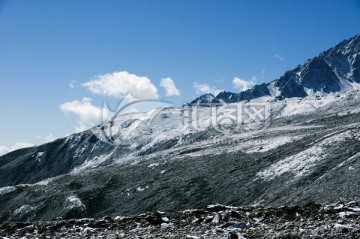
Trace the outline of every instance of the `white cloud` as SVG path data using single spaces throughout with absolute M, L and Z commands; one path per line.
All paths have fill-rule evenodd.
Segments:
M 274 58 L 281 60 L 279 61 L 284 61 L 285 60 L 284 57 L 278 54 L 274 54 L 273 57 Z
M 76 129 L 77 132 L 82 131 L 90 128 L 108 117 L 108 111 L 101 107 L 97 107 L 91 104 L 92 99 L 90 98 L 84 97 L 81 102 L 77 100 L 70 102 L 65 103 L 61 105 L 60 104 L 60 108 L 63 112 L 72 113 L 79 117 L 79 122 L 78 120 L 79 125 Z
M 31 147 L 35 145 L 27 143 L 19 142 L 17 143 L 13 146 L 9 148 L 5 146 L 0 145 L 0 156 L 16 150 L 23 148 Z
M 130 93 L 134 97 L 138 99 L 145 100 L 155 100 L 159 98 L 158 94 L 157 89 L 151 81 L 150 79 L 144 76 L 138 76 L 134 74 L 131 74 L 125 71 L 120 72 L 115 72 L 108 74 L 96 76 L 95 79 L 85 83 L 83 85 L 95 94 L 109 96 L 118 98 L 122 98 Z
M 76 82 L 77 81 L 73 80 L 69 83 L 69 87 L 72 89 L 76 88 L 75 87 L 75 84 Z
M 238 77 L 236 77 L 234 78 L 232 83 L 233 83 L 234 88 L 239 89 L 241 91 L 245 91 L 247 90 L 256 84 L 256 78 L 254 75 L 253 78 L 250 80 L 244 80 Z
M 180 92 L 176 87 L 173 80 L 170 78 L 163 78 L 161 81 L 161 82 L 160 86 L 164 88 L 166 92 L 166 96 L 179 96 L 180 94 Z
M 214 95 L 215 96 L 221 92 L 224 90 L 215 89 L 217 88 L 214 87 L 210 87 L 209 85 L 205 84 L 200 84 L 196 82 L 194 82 L 193 86 L 197 94 L 205 94 L 210 93 Z

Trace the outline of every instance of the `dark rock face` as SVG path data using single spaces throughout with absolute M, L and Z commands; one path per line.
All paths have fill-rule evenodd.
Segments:
M 94 157 L 100 153 L 111 151 L 114 147 L 107 144 L 100 144 L 96 136 L 89 130 L 78 134 L 75 134 L 68 138 L 59 139 L 49 143 L 40 146 L 18 150 L 0 157 L 0 187 L 29 183 L 35 183 L 48 178 L 68 173 L 75 168 L 85 162 L 86 159 L 90 157 Z M 93 150 L 95 148 L 98 150 Z
M 255 86 L 251 89 L 241 92 L 240 95 L 241 100 L 251 100 L 260 97 L 270 95 L 270 92 L 268 88 L 268 84 L 260 84 L 262 85 L 257 85 Z
M 260 84 L 262 85 L 257 85 L 252 88 L 242 92 L 238 93 L 225 92 L 225 91 L 219 93 L 216 97 L 218 99 L 226 103 L 232 103 L 241 101 L 246 100 L 251 100 L 259 97 L 266 96 L 270 95 L 270 92 L 268 88 L 268 84 Z
M 306 97 L 307 95 L 300 81 L 296 75 L 296 68 L 295 70 L 289 71 L 284 74 L 281 78 L 275 81 L 275 87 L 278 87 L 280 91 L 280 95 L 287 98 L 296 97 Z
M 305 66 L 300 75 L 302 82 L 303 87 L 310 89 L 312 89 L 316 92 L 321 90 L 327 93 L 333 92 L 337 92 L 341 90 L 340 82 L 339 80 L 329 65 L 322 59 L 318 57 L 315 57 Z
M 353 64 L 351 70 L 352 74 L 351 79 L 352 80 L 358 83 L 360 83 L 360 54 L 357 54 L 354 58 Z
M 280 95 L 287 98 L 298 97 L 307 97 L 306 89 L 312 90 L 314 92 L 322 92 L 327 94 L 333 92 L 338 92 L 342 90 L 341 80 L 348 82 L 356 82 L 360 83 L 360 33 L 354 37 L 337 44 L 336 46 L 305 62 L 304 65 L 300 65 L 294 69 L 286 72 L 283 76 L 273 81 L 275 87 L 277 87 Z M 239 93 L 223 92 L 219 93 L 216 97 L 218 100 L 226 103 L 230 103 L 253 99 L 264 96 L 270 96 L 271 94 L 270 89 L 272 86 L 271 82 L 266 84 L 257 85 L 250 89 Z M 203 99 L 203 103 L 206 103 L 206 97 L 198 97 Z
M 222 100 L 226 103 L 230 103 L 237 102 L 241 101 L 241 97 L 240 94 L 230 92 L 222 91 L 224 92 L 220 92 L 216 97 Z
M 288 72 L 283 76 L 280 79 L 276 80 L 275 86 L 279 87 L 280 95 L 287 98 L 296 97 L 306 97 L 307 95 L 305 89 L 310 89 L 316 92 L 322 91 L 326 93 L 337 92 L 341 90 L 340 80 L 337 77 L 329 65 L 322 59 L 318 57 L 316 57 L 311 60 L 305 63 L 305 65 Z

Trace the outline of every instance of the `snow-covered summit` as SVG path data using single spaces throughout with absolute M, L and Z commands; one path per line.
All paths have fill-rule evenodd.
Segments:
M 253 99 L 265 96 L 279 96 L 287 98 L 298 97 L 302 98 L 311 95 L 317 95 L 321 96 L 336 92 L 344 92 L 359 88 L 360 80 L 360 34 L 357 35 L 347 40 L 345 40 L 335 46 L 313 58 L 308 60 L 302 65 L 297 66 L 295 69 L 288 71 L 278 79 L 266 84 L 256 85 L 251 89 L 238 93 L 224 92 L 220 92 L 212 101 L 216 99 L 220 102 L 230 103 Z M 202 103 L 206 103 L 203 96 L 201 96 L 190 103 L 197 102 L 202 99 Z

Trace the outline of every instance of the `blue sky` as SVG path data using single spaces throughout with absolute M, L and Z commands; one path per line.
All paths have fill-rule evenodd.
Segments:
M 272 81 L 284 73 L 339 42 L 360 32 L 360 1 L 353 0 L 253 1 L 188 0 L 170 1 L 124 1 L 60 0 L 56 1 L 42 0 L 24 0 L 0 1 L 0 80 L 1 84 L 0 105 L 2 112 L 0 122 L 0 151 L 12 149 L 18 143 L 40 144 L 53 138 L 61 137 L 87 127 L 96 121 L 95 114 L 104 101 L 116 102 L 123 91 L 111 92 L 99 85 L 120 78 L 120 82 L 127 82 L 127 89 L 138 86 L 138 94 L 142 95 L 141 90 L 159 99 L 178 105 L 191 100 L 206 91 L 226 90 L 236 92 L 252 84 Z M 234 86 L 234 78 L 242 80 Z M 170 87 L 167 92 L 161 85 Z M 173 83 L 178 91 L 174 91 Z

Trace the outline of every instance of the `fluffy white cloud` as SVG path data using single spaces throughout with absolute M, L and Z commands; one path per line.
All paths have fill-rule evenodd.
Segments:
M 155 100 L 159 98 L 158 94 L 157 89 L 151 81 L 150 79 L 144 76 L 138 76 L 134 74 L 131 74 L 125 71 L 120 72 L 115 72 L 108 74 L 96 76 L 95 79 L 85 83 L 83 85 L 95 94 L 109 96 L 118 98 L 122 98 L 129 94 L 138 99 L 145 100 Z
M 232 83 L 233 83 L 234 88 L 239 89 L 241 91 L 245 91 L 247 90 L 256 84 L 256 78 L 254 75 L 253 78 L 250 80 L 244 80 L 238 77 L 236 77 L 234 78 Z
M 31 147 L 34 145 L 32 144 L 27 143 L 19 142 L 17 143 L 13 146 L 9 148 L 4 146 L 0 145 L 0 156 L 8 153 L 12 151 L 13 151 L 23 148 Z
M 88 129 L 96 124 L 101 122 L 101 120 L 107 119 L 108 115 L 108 111 L 101 107 L 97 107 L 91 104 L 92 99 L 90 98 L 84 97 L 81 102 L 77 100 L 70 102 L 65 103 L 61 105 L 60 104 L 60 109 L 64 112 L 71 113 L 75 114 L 80 119 L 78 121 L 79 125 L 76 129 L 78 132 L 81 131 Z
M 180 92 L 176 87 L 173 80 L 170 78 L 163 78 L 161 81 L 161 82 L 160 86 L 164 88 L 166 92 L 166 96 L 179 96 L 180 94 Z
M 210 87 L 209 85 L 205 84 L 200 84 L 196 82 L 194 82 L 193 86 L 197 94 L 205 94 L 210 93 L 214 95 L 215 96 L 221 92 L 224 90 L 215 89 L 217 88 L 214 87 Z

